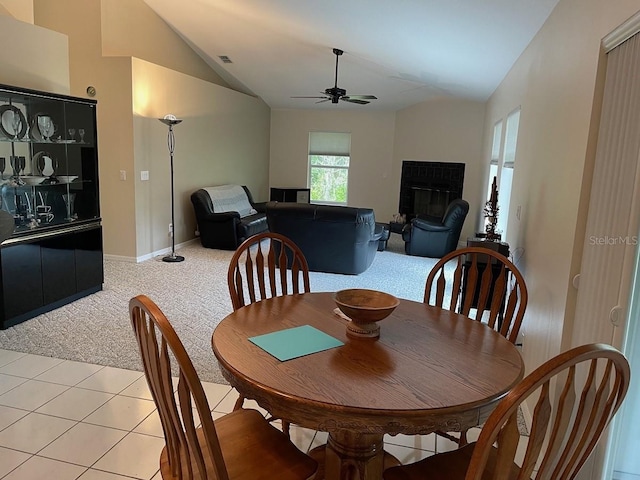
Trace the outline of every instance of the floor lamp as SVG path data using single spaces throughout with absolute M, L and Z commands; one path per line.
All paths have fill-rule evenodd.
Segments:
M 160 121 L 169 127 L 167 142 L 170 155 L 171 196 L 171 254 L 162 258 L 163 261 L 168 262 L 179 262 L 184 261 L 184 257 L 175 254 L 175 226 L 174 203 L 174 181 L 173 158 L 175 143 L 173 130 L 173 126 L 182 122 L 182 119 L 177 119 L 174 115 L 168 114 L 163 118 L 159 118 Z

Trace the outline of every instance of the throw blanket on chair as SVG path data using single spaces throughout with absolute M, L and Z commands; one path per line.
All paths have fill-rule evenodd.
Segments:
M 232 212 L 237 211 L 241 217 L 257 213 L 252 207 L 243 188 L 238 185 L 224 185 L 220 186 L 204 188 L 210 196 L 213 206 L 214 213 Z

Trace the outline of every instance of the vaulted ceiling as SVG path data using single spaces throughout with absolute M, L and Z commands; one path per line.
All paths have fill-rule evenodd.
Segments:
M 233 88 L 260 97 L 272 108 L 295 108 L 395 110 L 438 97 L 449 96 L 485 100 L 490 96 L 548 17 L 558 0 L 198 0 L 144 0 L 148 5 L 188 42 Z M 335 72 L 334 47 L 345 51 L 340 58 L 337 85 L 351 95 L 370 94 L 378 98 L 365 105 L 342 102 L 335 104 L 291 96 L 319 96 L 326 89 L 334 86 Z M 232 63 L 223 63 L 219 56 L 228 56 Z

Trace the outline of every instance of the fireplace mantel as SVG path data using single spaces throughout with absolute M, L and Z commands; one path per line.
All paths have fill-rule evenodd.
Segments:
M 407 222 L 417 216 L 429 219 L 440 220 L 447 206 L 451 201 L 462 197 L 465 163 L 414 161 L 407 161 L 402 162 L 402 170 L 399 205 L 399 213 L 406 215 Z

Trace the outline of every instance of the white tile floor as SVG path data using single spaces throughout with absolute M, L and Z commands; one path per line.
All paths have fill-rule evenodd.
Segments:
M 9 351 L 0 349 L 0 480 L 32 480 L 42 478 L 61 480 L 124 480 L 128 479 L 159 480 L 159 456 L 164 443 L 160 422 L 142 372 L 132 371 Z M 385 449 L 403 462 L 412 462 L 432 454 L 436 449 L 435 435 L 420 437 L 398 435 L 385 437 Z M 232 410 L 237 394 L 227 385 L 204 383 L 205 391 L 215 418 Z M 326 434 L 292 426 L 291 435 L 297 446 L 304 451 L 326 442 Z M 438 451 L 454 448 L 451 442 L 437 438 Z

